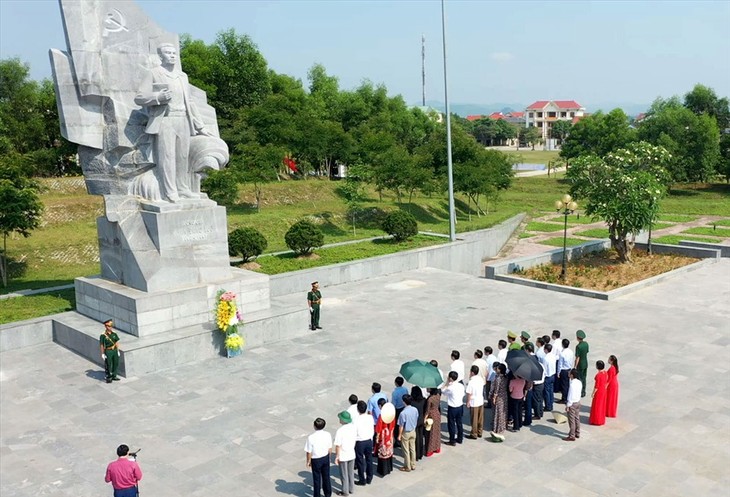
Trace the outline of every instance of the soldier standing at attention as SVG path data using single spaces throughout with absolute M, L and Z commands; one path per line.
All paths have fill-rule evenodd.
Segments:
M 322 297 L 317 280 L 312 283 L 312 288 L 307 295 L 307 300 L 310 313 L 310 329 L 312 330 L 323 329 L 319 326 L 320 308 Z
M 581 398 L 586 396 L 586 385 L 588 362 L 589 344 L 585 341 L 586 333 L 582 330 L 577 330 L 576 335 L 578 342 L 575 351 L 575 367 L 578 371 L 579 378 L 582 384 Z
M 106 370 L 106 382 L 119 381 L 117 375 L 119 363 L 119 336 L 112 330 L 113 321 L 109 319 L 104 322 L 105 328 L 105 332 L 99 337 L 101 356 L 105 362 Z

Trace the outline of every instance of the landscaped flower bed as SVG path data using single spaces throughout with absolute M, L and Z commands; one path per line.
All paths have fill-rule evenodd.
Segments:
M 513 276 L 534 280 L 574 287 L 602 291 L 608 291 L 656 276 L 699 261 L 695 258 L 672 254 L 657 254 L 649 255 L 646 251 L 636 250 L 632 252 L 632 264 L 622 264 L 618 262 L 618 256 L 614 250 L 597 251 L 567 262 L 567 277 L 564 281 L 560 281 L 561 264 L 544 264 L 527 269 L 515 272 Z

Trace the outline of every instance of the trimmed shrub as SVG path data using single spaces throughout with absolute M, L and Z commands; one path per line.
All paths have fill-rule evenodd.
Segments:
M 324 244 L 324 235 L 320 228 L 311 222 L 305 220 L 301 220 L 292 225 L 285 235 L 285 241 L 287 246 L 298 255 L 305 255 L 320 247 Z
M 394 211 L 387 215 L 382 224 L 382 229 L 397 241 L 404 241 L 418 233 L 418 227 L 416 219 L 410 213 L 403 211 Z
M 267 240 L 260 232 L 253 228 L 249 227 L 235 228 L 235 230 L 228 234 L 229 254 L 233 256 L 240 255 L 245 263 L 253 258 L 259 256 L 267 248 L 268 244 Z

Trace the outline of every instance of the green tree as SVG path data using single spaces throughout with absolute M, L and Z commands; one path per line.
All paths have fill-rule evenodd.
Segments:
M 395 241 L 400 242 L 404 241 L 418 234 L 418 226 L 415 217 L 409 213 L 404 211 L 393 211 L 388 214 L 383 221 L 382 229 L 387 233 L 392 236 Z
M 237 34 L 234 29 L 218 32 L 214 44 L 207 45 L 186 35 L 181 37 L 181 62 L 192 83 L 208 92 L 209 101 L 216 109 L 223 121 L 232 117 L 238 109 L 250 107 L 262 102 L 271 91 L 267 62 L 249 36 Z
M 573 126 L 572 122 L 567 120 L 558 120 L 553 123 L 551 130 L 551 137 L 557 139 L 561 145 L 570 133 Z
M 720 148 L 720 158 L 718 162 L 717 172 L 725 178 L 726 182 L 730 183 L 730 134 L 725 133 L 721 135 L 719 146 Z
M 203 179 L 201 183 L 201 190 L 208 195 L 210 199 L 221 205 L 228 206 L 233 206 L 238 199 L 238 180 L 229 168 L 217 171 L 209 171 Z
M 650 118 L 643 120 L 638 129 L 638 136 L 643 140 L 665 148 L 673 155 L 673 161 L 667 165 L 674 181 L 707 181 L 714 175 L 720 157 L 719 138 L 719 132 L 715 118 L 706 114 L 696 115 L 690 110 L 681 106 L 676 100 L 656 106 L 659 109 L 652 113 Z
M 261 202 L 264 184 L 277 180 L 278 176 L 277 172 L 282 161 L 285 155 L 286 151 L 280 147 L 269 144 L 263 146 L 256 144 L 251 144 L 238 147 L 235 156 L 232 156 L 229 167 L 240 182 L 245 183 L 249 183 L 253 185 L 256 201 L 256 206 L 257 212 L 260 212 Z
M 727 97 L 722 98 L 718 98 L 713 89 L 697 83 L 694 88 L 684 96 L 684 106 L 697 115 L 707 115 L 714 117 L 720 130 L 730 127 L 730 103 Z
M 593 155 L 582 156 L 574 160 L 567 172 L 566 176 L 571 185 L 571 193 L 576 199 L 585 201 L 585 214 L 604 220 L 608 227 L 611 244 L 618 254 L 621 262 L 631 262 L 631 254 L 634 244 L 635 235 L 652 224 L 656 218 L 660 200 L 666 193 L 670 177 L 665 166 L 671 162 L 671 154 L 664 149 L 645 142 L 631 143 L 624 149 L 620 149 L 600 157 Z
M 535 150 L 535 145 L 539 143 L 542 136 L 540 131 L 537 127 L 532 126 L 520 129 L 520 136 L 527 144 L 531 146 L 532 150 Z
M 0 260 L 0 275 L 4 286 L 8 285 L 8 268 L 7 239 L 13 232 L 27 238 L 31 232 L 39 226 L 43 210 L 43 206 L 38 194 L 41 186 L 35 181 L 27 176 L 27 166 L 23 165 L 24 158 L 19 154 L 12 152 L 0 157 L 0 230 L 3 236 L 3 248 Z
M 600 112 L 584 117 L 572 127 L 569 135 L 562 145 L 560 156 L 566 159 L 570 159 L 591 154 L 602 157 L 614 150 L 625 147 L 630 143 L 637 140 L 635 130 L 631 128 L 628 116 L 620 109 L 615 109 L 606 114 Z

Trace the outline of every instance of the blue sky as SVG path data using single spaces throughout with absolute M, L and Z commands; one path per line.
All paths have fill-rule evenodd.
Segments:
M 472 1 L 446 0 L 449 96 L 452 103 L 528 103 L 543 99 L 575 99 L 591 110 L 611 104 L 650 103 L 655 97 L 686 93 L 698 82 L 713 87 L 720 96 L 730 96 L 730 1 L 519 1 Z M 402 94 L 408 103 L 418 104 L 421 95 L 420 40 L 424 33 L 427 46 L 427 100 L 443 100 L 443 73 L 440 2 L 435 0 L 368 1 L 346 0 L 335 1 L 139 0 L 138 4 L 163 28 L 212 43 L 218 31 L 230 28 L 250 35 L 274 70 L 306 80 L 307 69 L 318 62 L 339 79 L 343 88 L 355 88 L 364 78 L 387 86 L 391 94 Z M 19 57 L 30 64 L 33 78 L 50 77 L 47 49 L 66 47 L 56 0 L 0 0 L 0 58 Z

